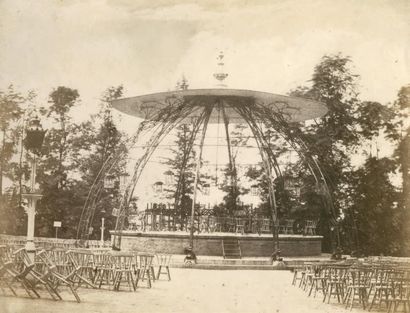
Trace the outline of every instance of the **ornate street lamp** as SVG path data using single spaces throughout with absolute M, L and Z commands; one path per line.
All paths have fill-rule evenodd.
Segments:
M 231 174 L 227 174 L 226 177 L 226 183 L 228 187 L 232 187 L 233 185 L 233 175 Z
M 23 193 L 22 197 L 27 200 L 27 204 L 26 211 L 28 217 L 27 226 L 27 239 L 25 248 L 29 253 L 30 256 L 34 258 L 34 254 L 36 249 L 34 242 L 35 218 L 35 209 L 37 201 L 41 199 L 42 195 L 35 190 L 36 186 L 36 158 L 40 153 L 41 147 L 44 139 L 45 133 L 39 120 L 36 115 L 32 120 L 29 121 L 26 131 L 26 136 L 24 140 L 24 145 L 26 149 L 32 153 L 31 168 L 31 174 L 30 191 L 27 193 Z
M 104 188 L 107 189 L 114 189 L 115 185 L 115 177 L 112 175 L 106 175 L 104 179 Z
M 300 192 L 301 190 L 300 185 L 297 179 L 297 178 L 290 176 L 288 177 L 286 177 L 284 183 L 284 189 L 298 197 L 300 196 Z
M 157 181 L 159 182 L 156 182 L 153 186 L 155 192 L 157 193 L 161 193 L 163 190 L 163 182 Z
M 211 195 L 210 194 L 210 184 L 204 184 L 203 187 L 203 194 L 207 196 Z
M 126 188 L 128 184 L 129 174 L 127 173 L 123 173 L 119 175 L 119 188 L 122 193 Z
M 251 195 L 254 196 L 258 196 L 259 194 L 259 186 L 257 185 L 253 185 L 250 187 Z
M 44 138 L 46 131 L 44 131 L 40 122 L 39 118 L 36 115 L 31 121 L 30 119 L 28 126 L 26 130 L 26 136 L 24 140 L 24 144 L 26 149 L 30 151 L 35 155 L 39 155 L 41 147 L 43 143 Z
M 171 171 L 169 170 L 164 173 L 165 179 L 165 183 L 168 185 L 170 185 L 174 183 L 174 173 Z

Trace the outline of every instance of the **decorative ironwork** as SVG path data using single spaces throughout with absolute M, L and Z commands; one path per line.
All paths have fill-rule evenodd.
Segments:
M 35 154 L 39 154 L 45 135 L 46 131 L 44 130 L 43 129 L 39 119 L 36 115 L 34 118 L 30 120 L 28 126 L 26 130 L 26 136 L 24 141 L 24 145 L 26 149 L 34 153 Z

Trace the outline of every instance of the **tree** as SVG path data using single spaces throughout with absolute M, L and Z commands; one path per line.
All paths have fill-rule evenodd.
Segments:
M 219 184 L 219 189 L 225 192 L 224 201 L 223 205 L 227 211 L 228 215 L 232 216 L 237 208 L 237 203 L 240 196 L 245 194 L 249 192 L 249 189 L 244 188 L 238 178 L 237 158 L 239 153 L 240 149 L 246 146 L 251 136 L 246 134 L 246 125 L 242 124 L 236 124 L 232 130 L 229 134 L 229 145 L 228 149 L 229 157 L 229 164 L 223 169 L 224 178 L 221 184 Z M 229 132 L 228 125 L 226 122 L 225 129 L 227 133 Z
M 391 108 L 374 101 L 360 101 L 356 89 L 356 82 L 359 76 L 352 73 L 352 66 L 350 58 L 339 55 L 325 56 L 316 67 L 313 75 L 311 88 L 299 88 L 290 94 L 322 101 L 327 106 L 328 112 L 325 116 L 304 128 L 304 138 L 313 154 L 317 156 L 327 181 L 331 188 L 331 194 L 336 210 L 336 217 L 340 224 L 335 228 L 346 234 L 350 233 L 348 237 L 353 238 L 348 245 L 347 249 L 355 249 L 359 247 L 366 247 L 367 253 L 397 253 L 397 248 L 394 244 L 394 237 L 387 229 L 397 229 L 396 218 L 400 209 L 392 211 L 397 203 L 397 194 L 389 179 L 389 175 L 394 171 L 394 161 L 387 159 L 379 159 L 370 153 L 365 154 L 368 156 L 364 165 L 355 170 L 352 161 L 351 156 L 361 150 L 366 150 L 365 143 L 372 143 L 387 134 L 390 138 L 398 138 L 394 119 L 397 114 Z M 321 220 L 321 230 L 325 238 L 324 247 L 329 250 L 331 235 L 335 235 L 329 227 L 331 217 L 323 209 Z M 381 225 L 380 218 L 376 211 L 390 216 Z M 371 233 L 376 230 L 386 235 L 385 240 Z M 374 207 L 376 203 L 384 204 L 383 210 Z M 377 243 L 371 240 L 376 238 L 380 239 Z M 380 241 L 385 245 L 385 250 L 380 245 Z M 372 187 L 371 183 L 378 184 Z
M 111 101 L 122 96 L 123 90 L 123 86 L 109 87 L 103 94 L 101 100 L 99 113 L 92 116 L 90 121 L 85 122 L 77 126 L 76 132 L 82 135 L 73 139 L 73 149 L 75 156 L 74 164 L 82 178 L 74 184 L 74 190 L 83 205 L 90 189 L 104 163 L 110 158 L 117 154 L 121 154 L 120 158 L 108 175 L 119 178 L 120 174 L 125 174 L 125 169 L 127 153 L 127 148 L 124 143 L 126 135 L 118 130 L 113 119 Z M 90 223 L 93 229 L 98 229 L 100 225 L 100 221 L 102 217 L 106 217 L 106 231 L 114 228 L 115 222 L 115 218 L 110 214 L 113 207 L 117 206 L 120 194 L 119 184 L 115 184 L 114 188 L 110 189 L 104 189 L 101 194 L 98 202 L 97 209 Z M 98 232 L 93 232 L 90 238 L 98 239 Z M 73 222 L 76 226 L 80 218 L 79 214 Z M 106 211 L 106 216 L 102 213 Z
M 24 102 L 34 97 L 34 93 L 29 92 L 27 96 L 23 96 L 21 93 L 16 91 L 12 84 L 4 91 L 0 90 L 0 125 L 1 137 L 0 164 L 0 197 L 3 192 L 3 174 L 10 176 L 13 172 L 6 170 L 10 168 L 7 164 L 15 152 L 15 150 L 20 138 L 20 134 L 17 128 L 17 125 L 13 124 L 23 116 L 23 110 L 21 106 Z
M 0 136 L 1 140 L 0 155 L 0 216 L 2 216 L 0 224 L 0 232 L 4 233 L 20 235 L 24 233 L 24 223 L 25 217 L 23 208 L 21 205 L 21 188 L 17 188 L 15 181 L 21 181 L 23 175 L 28 175 L 27 166 L 23 166 L 15 161 L 17 151 L 20 147 L 20 154 L 23 155 L 23 150 L 20 144 L 22 142 L 23 130 L 23 116 L 25 103 L 30 101 L 36 96 L 31 90 L 24 95 L 20 92 L 15 90 L 12 84 L 5 90 L 0 90 Z M 12 182 L 12 186 L 3 191 L 3 177 L 9 178 Z
M 309 88 L 302 87 L 290 92 L 290 94 L 320 101 L 325 104 L 328 110 L 327 114 L 310 125 L 303 128 L 303 138 L 313 155 L 316 155 L 330 189 L 336 213 L 339 214 L 343 206 L 343 199 L 342 186 L 348 185 L 348 174 L 346 170 L 350 168 L 350 161 L 349 152 L 353 152 L 359 142 L 359 137 L 355 129 L 357 125 L 356 113 L 359 102 L 356 84 L 359 76 L 352 72 L 352 66 L 350 58 L 338 54 L 324 56 L 314 70 L 311 81 L 313 85 Z M 321 231 L 325 238 L 323 246 L 325 250 L 332 250 L 331 242 L 332 235 L 330 221 L 335 218 L 331 216 L 330 210 L 323 205 L 321 216 Z M 304 185 L 310 183 L 305 180 Z
M 193 189 L 196 165 L 195 160 L 196 155 L 195 151 L 191 145 L 192 137 L 192 125 L 185 124 L 181 124 L 176 127 L 176 136 L 175 147 L 170 148 L 170 157 L 164 158 L 163 164 L 167 165 L 170 170 L 176 178 L 175 181 L 165 187 L 165 191 L 170 199 L 174 199 L 175 203 L 180 204 L 176 209 L 176 215 L 181 218 L 181 229 L 183 229 L 183 224 L 184 218 L 190 214 L 192 205 L 192 201 Z M 199 185 L 201 185 L 201 181 L 199 179 Z
M 403 254 L 410 255 L 410 243 L 408 238 L 410 238 L 410 125 L 408 124 L 408 120 L 410 109 L 410 85 L 406 85 L 399 90 L 396 101 L 393 102 L 391 109 L 395 118 L 391 124 L 385 128 L 387 128 L 387 134 L 389 139 L 396 143 L 396 149 L 394 153 L 394 157 L 397 163 L 398 169 L 401 175 L 402 185 L 399 201 L 399 207 L 401 207 L 403 211 L 403 221 L 404 221 L 401 233 L 402 234 L 401 241 L 403 244 Z
M 75 216 L 74 212 L 76 207 L 80 206 L 79 199 L 74 197 L 75 193 L 71 187 L 75 178 L 71 176 L 71 172 L 74 168 L 73 159 L 73 139 L 77 134 L 75 131 L 75 123 L 73 123 L 69 113 L 71 108 L 76 104 L 79 97 L 78 91 L 67 87 L 60 86 L 50 93 L 50 100 L 51 104 L 48 110 L 48 115 L 52 120 L 53 126 L 48 129 L 43 145 L 42 150 L 44 156 L 39 162 L 38 180 L 41 186 L 43 193 L 43 198 L 38 204 L 37 208 L 38 212 L 37 219 L 37 231 L 39 235 L 51 236 L 53 233 L 53 220 L 62 221 L 61 236 L 71 236 L 72 232 L 70 228 L 70 223 L 65 220 L 68 216 Z
M 356 249 L 367 255 L 400 255 L 401 251 L 400 231 L 401 227 L 402 214 L 397 202 L 398 197 L 398 193 L 390 180 L 389 175 L 395 171 L 396 165 L 393 159 L 383 158 L 369 157 L 361 168 L 352 173 L 351 179 L 354 186 L 352 194 L 352 210 L 348 211 L 348 215 L 355 220 L 357 233 Z

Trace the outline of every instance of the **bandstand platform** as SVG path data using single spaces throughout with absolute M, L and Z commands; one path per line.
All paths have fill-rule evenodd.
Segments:
M 224 244 L 227 242 L 238 242 L 240 254 L 240 257 L 270 257 L 273 252 L 273 238 L 272 234 L 246 234 L 221 232 L 205 233 L 196 233 L 194 236 L 194 250 L 197 256 L 224 256 Z M 152 253 L 184 254 L 190 242 L 189 232 L 181 231 L 145 231 L 123 230 L 121 234 L 121 250 L 128 251 L 126 250 L 142 251 Z M 322 236 L 316 235 L 286 234 L 279 234 L 279 247 L 281 252 L 281 256 L 288 257 L 317 256 L 321 256 L 321 248 Z M 111 235 L 116 234 L 112 230 Z

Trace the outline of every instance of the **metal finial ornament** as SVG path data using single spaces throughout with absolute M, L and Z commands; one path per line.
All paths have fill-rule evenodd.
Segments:
M 184 75 L 183 75 L 180 81 L 177 82 L 176 86 L 176 90 L 187 90 L 189 86 L 188 81 Z
M 224 63 L 223 61 L 224 57 L 224 53 L 221 51 L 218 56 L 217 58 L 218 62 L 217 64 L 218 66 L 218 72 L 213 75 L 219 82 L 217 85 L 219 87 L 227 87 L 225 83 L 224 85 L 224 81 L 228 75 L 228 74 L 224 72 Z
M 183 74 L 180 84 L 180 89 L 183 90 L 187 90 L 189 86 L 188 81 Z

